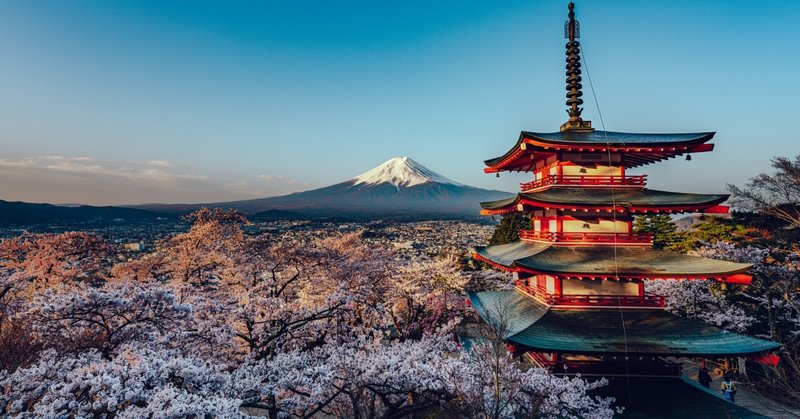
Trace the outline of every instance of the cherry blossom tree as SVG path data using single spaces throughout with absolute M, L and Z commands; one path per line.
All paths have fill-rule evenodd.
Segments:
M 10 274 L 0 290 L 0 299 L 14 290 L 33 292 L 44 289 L 52 285 L 64 283 L 90 282 L 105 279 L 111 266 L 111 248 L 103 239 L 96 235 L 83 232 L 68 232 L 60 234 L 26 234 L 0 242 L 0 270 Z
M 389 305 L 388 312 L 395 329 L 400 337 L 417 339 L 425 332 L 430 332 L 456 318 L 463 317 L 466 310 L 463 294 L 468 278 L 457 270 L 457 260 L 450 257 L 431 260 L 414 261 L 401 266 L 388 280 L 386 298 Z
M 33 359 L 42 345 L 33 338 L 31 321 L 21 314 L 26 311 L 32 297 L 53 286 L 59 286 L 72 289 L 77 289 L 101 282 L 107 277 L 111 264 L 111 247 L 97 235 L 80 232 L 70 232 L 61 234 L 26 234 L 0 242 L 0 370 L 13 370 Z
M 283 350 L 294 348 L 308 348 L 320 345 L 329 339 L 336 340 L 339 334 L 352 335 L 352 328 L 373 326 L 379 317 L 381 287 L 387 272 L 387 252 L 363 244 L 357 235 L 346 235 L 341 237 L 314 241 L 310 243 L 287 243 L 272 245 L 263 241 L 251 241 L 241 254 L 233 270 L 228 271 L 224 285 L 219 289 L 226 297 L 231 311 L 226 316 L 234 325 L 237 339 L 243 342 L 249 353 L 259 358 L 269 357 Z
M 66 291 L 60 288 L 49 289 L 35 297 L 27 314 L 31 320 L 35 334 L 44 345 L 71 352 L 80 352 L 90 349 L 97 349 L 104 358 L 111 358 L 122 345 L 136 343 L 144 344 L 166 339 L 181 333 L 182 323 L 191 313 L 192 307 L 177 302 L 175 296 L 170 290 L 154 286 L 142 287 L 134 283 L 124 282 L 111 282 L 102 287 L 76 291 Z
M 443 341 L 435 339 L 385 343 L 367 336 L 363 336 L 345 344 L 328 344 L 309 351 L 293 351 L 280 354 L 269 360 L 264 360 L 254 366 L 255 376 L 272 378 L 261 382 L 259 388 L 260 406 L 269 411 L 301 417 L 308 417 L 320 413 L 342 417 L 381 417 L 426 407 L 444 395 L 444 383 L 440 376 L 438 362 L 449 359 L 441 353 Z
M 612 408 L 614 398 L 591 397 L 587 392 L 606 385 L 607 381 L 603 379 L 590 383 L 580 378 L 556 377 L 544 369 L 536 368 L 523 369 L 518 361 L 499 342 L 485 341 L 473 347 L 470 351 L 462 353 L 459 361 L 447 369 L 451 386 L 456 391 L 459 410 L 467 417 L 504 418 L 531 417 L 583 418 L 592 419 L 611 418 L 619 410 Z
M 196 286 L 206 286 L 215 284 L 219 279 L 222 270 L 233 266 L 231 252 L 240 244 L 243 239 L 242 225 L 247 223 L 246 218 L 239 212 L 231 210 L 212 209 L 203 208 L 184 217 L 193 224 L 188 232 L 177 235 L 171 239 L 168 247 L 169 267 L 173 279 Z
M 512 273 L 494 269 L 482 269 L 478 270 L 461 272 L 467 277 L 467 283 L 465 288 L 474 291 L 499 290 L 513 288 L 514 284 L 513 274 Z
M 725 296 L 719 284 L 707 281 L 678 280 L 670 279 L 662 280 L 648 280 L 645 286 L 649 293 L 666 296 L 667 310 L 680 316 L 695 318 L 714 325 L 738 332 L 744 332 L 755 322 L 755 318 L 747 313 L 743 307 L 731 303 Z
M 504 350 L 499 356 L 500 363 L 493 362 L 495 352 L 493 345 L 479 345 L 470 352 L 459 352 L 449 333 L 440 331 L 417 340 L 393 341 L 389 343 L 363 336 L 344 345 L 326 345 L 310 351 L 290 351 L 241 369 L 234 381 L 249 389 L 257 389 L 258 396 L 248 402 L 249 406 L 259 408 L 273 416 L 287 415 L 307 418 L 319 413 L 340 417 L 368 418 L 385 417 L 400 417 L 418 412 L 448 412 L 449 416 L 505 418 L 525 417 L 610 418 L 614 412 L 611 406 L 613 399 L 591 397 L 586 392 L 605 384 L 603 380 L 592 384 L 577 378 L 556 378 L 544 370 L 536 368 L 525 370 Z M 496 382 L 488 371 L 497 369 L 501 381 Z
M 758 383 L 754 388 L 764 389 L 774 395 L 778 394 L 785 401 L 800 405 L 800 397 L 796 390 L 796 384 L 800 378 L 800 257 L 795 253 L 772 248 L 762 248 L 751 246 L 738 246 L 725 242 L 718 242 L 701 247 L 695 254 L 705 257 L 753 264 L 749 272 L 753 277 L 752 284 L 745 286 L 725 286 L 714 282 L 672 281 L 650 281 L 647 285 L 648 291 L 667 296 L 668 309 L 680 315 L 694 317 L 725 328 L 776 341 L 783 344 L 780 353 L 780 363 L 775 367 L 761 366 L 747 369 Z M 763 370 L 763 375 L 754 372 Z
M 230 417 L 244 416 L 239 410 L 241 399 L 230 390 L 230 374 L 214 365 L 199 359 L 183 357 L 170 351 L 158 351 L 127 346 L 110 359 L 93 350 L 75 356 L 63 357 L 53 350 L 43 352 L 38 362 L 4 377 L 0 376 L 0 383 L 4 389 L 0 397 L 0 414 L 12 416 L 61 417 L 117 417 L 130 418 L 153 417 L 195 417 L 199 416 Z
M 163 283 L 170 280 L 172 273 L 170 269 L 168 256 L 162 251 L 156 251 L 136 259 L 116 264 L 111 270 L 111 280 L 118 280 L 138 283 L 159 282 Z
M 708 245 L 698 250 L 696 254 L 706 257 L 754 264 L 749 272 L 753 275 L 752 284 L 746 287 L 736 287 L 726 296 L 728 300 L 738 304 L 762 321 L 754 324 L 751 333 L 785 343 L 800 336 L 800 256 L 794 253 L 782 252 L 776 249 L 760 248 L 752 246 L 739 247 L 725 242 L 719 242 L 712 245 Z
M 100 417 L 242 417 L 250 413 L 274 417 L 327 415 L 363 418 L 392 417 L 441 411 L 463 416 L 512 417 L 523 415 L 570 417 L 610 417 L 611 400 L 591 398 L 586 393 L 596 386 L 579 379 L 558 379 L 541 370 L 523 368 L 495 343 L 490 347 L 479 346 L 469 353 L 460 351 L 453 338 L 453 328 L 468 312 L 462 294 L 467 283 L 508 285 L 510 277 L 477 272 L 463 274 L 456 258 L 445 257 L 404 261 L 386 247 L 367 243 L 359 232 L 309 240 L 293 240 L 268 234 L 244 235 L 245 218 L 237 212 L 203 209 L 186 217 L 193 223 L 188 232 L 174 236 L 153 252 L 134 260 L 112 264 L 110 247 L 96 236 L 73 232 L 60 235 L 26 235 L 3 243 L 0 252 L 0 324 L 0 416 Z
M 792 228 L 800 227 L 800 154 L 792 159 L 780 156 L 773 158 L 770 165 L 777 171 L 773 174 L 762 173 L 751 179 L 747 185 L 742 188 L 729 184 L 728 188 L 734 196 L 733 202 L 744 209 L 756 211 L 776 218 L 786 222 Z
M 0 321 L 0 371 L 15 371 L 19 366 L 24 365 L 34 360 L 43 345 L 34 338 L 30 323 L 27 319 L 15 317 L 8 313 L 0 314 L 3 318 Z

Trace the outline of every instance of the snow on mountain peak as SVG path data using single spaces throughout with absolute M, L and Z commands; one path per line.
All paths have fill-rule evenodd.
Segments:
M 461 184 L 445 177 L 425 167 L 412 159 L 408 157 L 395 157 L 372 169 L 352 179 L 355 185 L 362 184 L 373 184 L 388 183 L 398 187 L 408 187 L 423 184 L 428 182 L 432 182 L 456 185 L 461 185 Z

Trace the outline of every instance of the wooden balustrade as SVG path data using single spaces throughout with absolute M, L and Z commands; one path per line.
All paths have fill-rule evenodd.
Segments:
M 653 238 L 652 234 L 607 233 L 601 232 L 586 233 L 572 232 L 563 233 L 559 232 L 545 232 L 529 230 L 520 230 L 519 235 L 520 239 L 525 240 L 537 241 L 571 243 L 612 244 L 618 244 L 623 245 L 630 244 L 651 245 Z
M 642 187 L 646 185 L 646 179 L 647 175 L 621 176 L 599 175 L 547 175 L 539 179 L 525 183 L 521 183 L 521 188 L 523 192 L 531 191 L 553 185 L 574 186 L 604 186 L 627 187 Z
M 650 294 L 638 295 L 581 295 L 577 294 L 563 295 L 555 295 L 550 293 L 545 289 L 541 287 L 527 285 L 521 280 L 515 282 L 515 286 L 522 291 L 525 292 L 549 305 L 558 306 L 613 306 L 636 307 L 665 307 L 666 301 L 664 296 Z

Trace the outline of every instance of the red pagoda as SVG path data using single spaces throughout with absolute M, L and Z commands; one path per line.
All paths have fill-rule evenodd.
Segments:
M 582 119 L 582 85 L 578 23 L 575 19 L 574 4 L 569 4 L 569 19 L 565 24 L 568 121 L 556 133 L 522 132 L 513 147 L 502 156 L 486 161 L 485 173 L 532 171 L 534 179 L 521 185 L 521 192 L 509 199 L 481 203 L 485 215 L 520 212 L 530 216 L 532 228 L 518 232 L 521 240 L 508 244 L 475 248 L 474 257 L 515 275 L 516 286 L 513 290 L 469 293 L 470 302 L 487 324 L 502 325 L 502 336 L 512 350 L 557 373 L 625 377 L 679 376 L 681 367 L 673 360 L 683 357 L 759 356 L 780 346 L 776 343 L 735 333 L 696 320 L 675 316 L 665 310 L 665 298 L 645 292 L 644 281 L 663 279 L 715 281 L 730 284 L 749 284 L 752 278 L 747 272 L 751 265 L 685 255 L 653 248 L 651 235 L 633 233 L 633 217 L 640 215 L 694 213 L 726 213 L 728 208 L 721 205 L 729 195 L 681 193 L 648 189 L 645 174 L 630 174 L 627 170 L 679 156 L 712 151 L 714 132 L 659 134 L 626 133 L 595 130 L 590 121 Z

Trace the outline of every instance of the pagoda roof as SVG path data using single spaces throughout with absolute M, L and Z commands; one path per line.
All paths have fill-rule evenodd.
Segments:
M 527 155 L 541 153 L 554 153 L 560 151 L 593 152 L 624 152 L 623 164 L 627 167 L 635 167 L 678 156 L 687 153 L 713 151 L 713 144 L 703 144 L 713 138 L 716 132 L 686 133 L 627 133 L 608 131 L 592 131 L 569 131 L 546 133 L 522 131 L 516 144 L 504 155 L 485 161 L 487 172 L 508 171 L 527 171 L 532 169 L 533 160 Z
M 504 340 L 535 350 L 578 354 L 621 353 L 687 356 L 751 354 L 774 350 L 780 344 L 731 332 L 694 319 L 679 317 L 663 310 L 575 309 L 553 309 L 517 290 L 468 292 L 470 302 L 484 320 L 491 325 L 500 325 Z
M 592 246 L 554 246 L 550 243 L 517 241 L 509 244 L 481 247 L 475 247 L 475 253 L 478 258 L 504 269 L 523 272 L 553 274 L 569 277 L 588 278 L 630 277 L 635 278 L 718 278 L 738 274 L 750 268 L 749 264 L 692 256 L 645 246 Z
M 714 136 L 716 132 L 688 133 L 631 133 L 594 130 L 589 132 L 571 131 L 540 133 L 523 131 L 522 135 L 527 138 L 557 144 L 593 144 L 623 146 L 662 145 L 673 145 L 694 143 L 708 141 Z
M 633 211 L 694 212 L 713 207 L 727 200 L 730 195 L 724 194 L 701 194 L 672 192 L 640 188 L 591 188 L 569 187 L 552 187 L 548 189 L 536 192 L 520 193 L 513 197 L 495 201 L 484 202 L 480 204 L 485 213 L 502 213 L 516 211 L 519 204 L 542 208 L 583 209 L 626 209 Z

